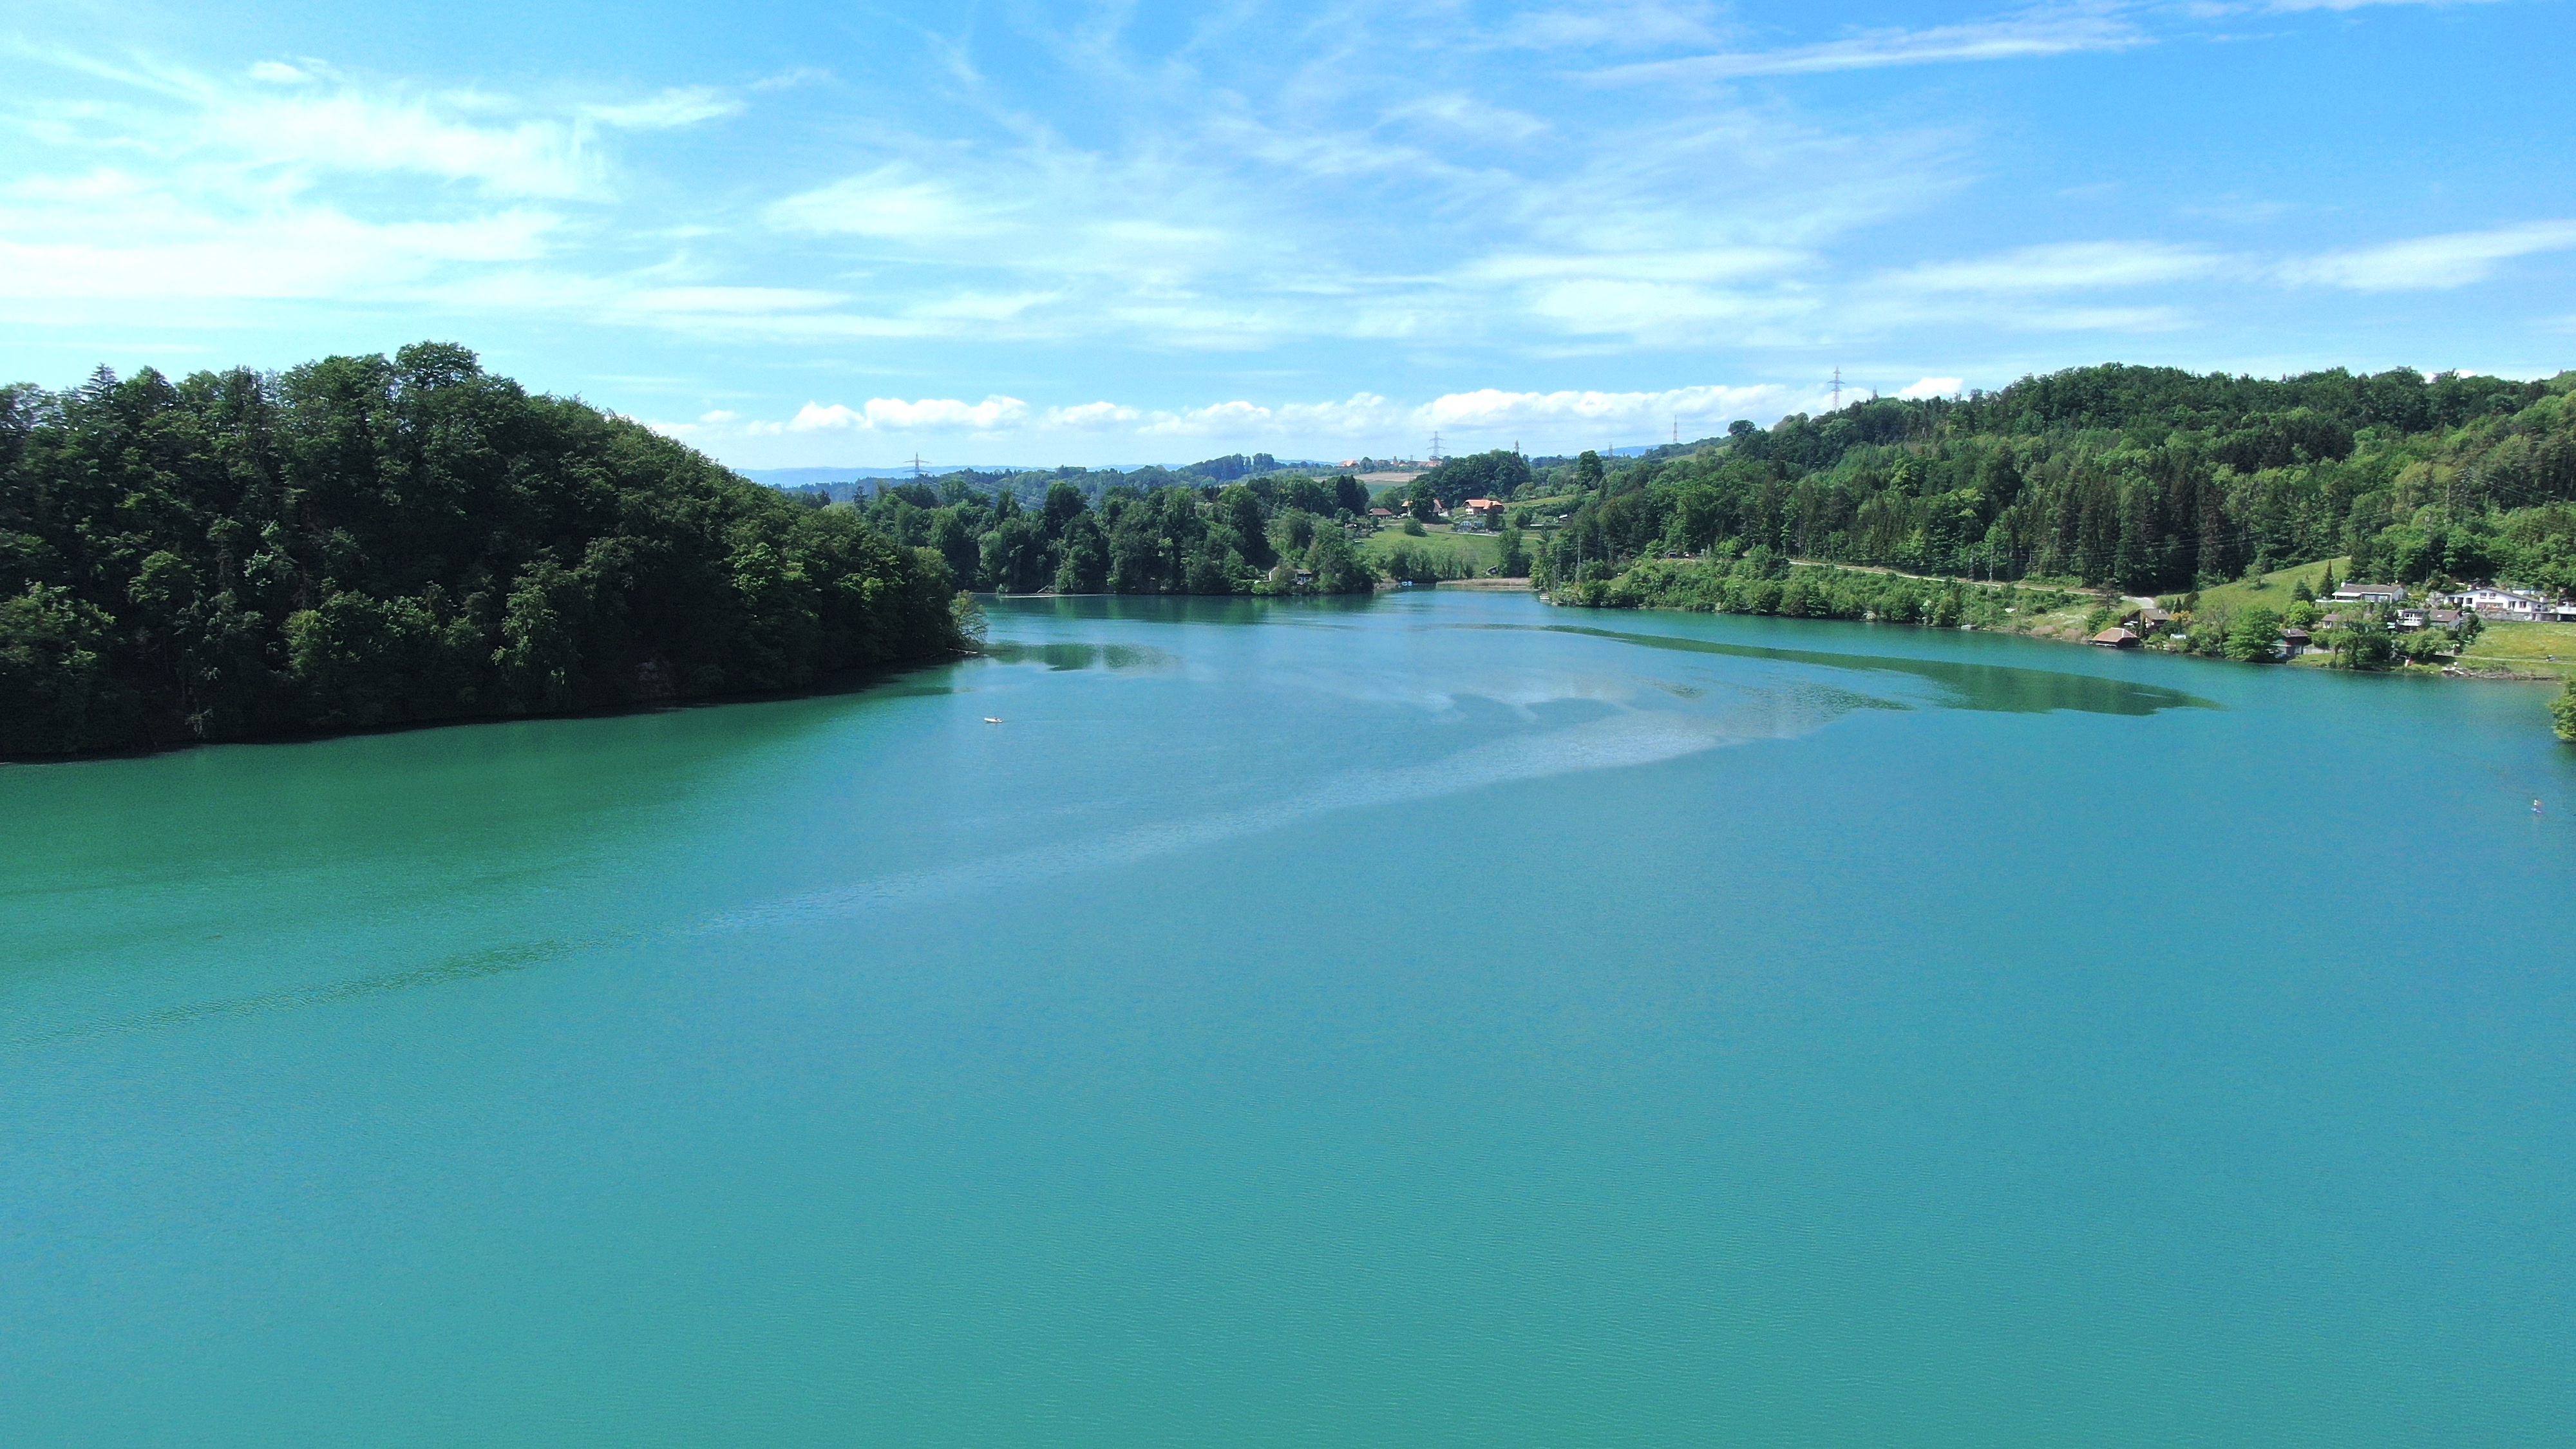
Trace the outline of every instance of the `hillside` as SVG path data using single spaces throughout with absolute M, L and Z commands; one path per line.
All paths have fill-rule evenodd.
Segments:
M 810 684 L 835 669 L 943 656 L 962 643 L 949 609 L 956 582 L 939 554 L 903 548 L 847 509 L 819 510 L 742 479 L 686 447 L 578 401 L 529 394 L 457 346 L 419 343 L 394 356 L 331 357 L 278 374 L 202 372 L 176 382 L 150 369 L 123 380 L 104 370 L 63 393 L 24 385 L 0 390 L 0 754 L 52 754 L 471 717 L 568 711 Z
M 1531 493 L 1574 487 L 1584 500 L 1539 559 L 1544 580 L 1608 580 L 1644 557 L 1752 551 L 1982 579 L 2048 581 L 2143 595 L 2205 589 L 2302 561 L 2349 556 L 2351 573 L 2419 583 L 2436 577 L 2493 579 L 2561 590 L 2576 584 L 2576 373 L 2539 383 L 2399 370 L 2365 377 L 2339 370 L 2271 380 L 2114 365 L 2071 370 L 1962 399 L 1873 400 L 1818 417 L 1794 415 L 1765 430 L 1738 421 L 1726 436 L 1622 466 L 1590 456 L 1535 471 Z

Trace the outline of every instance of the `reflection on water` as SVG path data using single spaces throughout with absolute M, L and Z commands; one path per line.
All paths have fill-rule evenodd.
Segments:
M 1043 664 L 1056 671 L 1104 668 L 1116 670 L 1169 668 L 1174 660 L 1163 651 L 1145 646 L 1067 642 L 1030 644 L 1013 641 L 995 641 L 987 646 L 985 656 L 999 662 Z
M 1954 707 L 1985 711 L 2036 713 L 2064 710 L 2140 717 L 2168 709 L 2218 709 L 2215 702 L 2172 689 L 2120 679 L 2009 666 L 1758 646 L 1573 625 L 1526 625 L 1486 624 L 1466 627 L 1570 634 L 1605 639 L 1651 648 L 1842 668 L 1906 673 L 1938 683 L 1952 692 Z

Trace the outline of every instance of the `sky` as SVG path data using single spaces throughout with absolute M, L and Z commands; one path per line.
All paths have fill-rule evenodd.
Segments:
M 0 22 L 0 378 L 67 387 L 94 369 L 272 367 L 434 338 L 474 347 L 491 370 L 637 418 L 735 467 L 1179 463 L 1241 450 L 1327 460 L 1515 446 L 1539 454 L 1709 435 L 1858 393 L 1944 394 L 2107 360 L 2270 375 L 2338 365 L 2546 376 L 2576 364 L 2576 122 L 2568 111 L 2569 0 L 2206 0 L 1997 8 L 1903 4 L 1008 4 L 306 3 L 227 7 L 19 0 Z

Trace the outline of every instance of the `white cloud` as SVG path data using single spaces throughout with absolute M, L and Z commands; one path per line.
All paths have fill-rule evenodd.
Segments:
M 2294 259 L 2281 265 L 2280 275 L 2295 283 L 2326 285 L 2367 292 L 2450 289 L 2488 279 L 2502 262 L 2525 256 L 2576 249 L 2576 220 L 2549 220 L 2493 229 L 2436 235 Z
M 1106 401 L 1035 408 L 999 395 L 975 405 L 952 399 L 876 399 L 862 405 L 808 403 L 787 421 L 737 421 L 711 412 L 695 423 L 655 424 L 675 436 L 694 436 L 720 425 L 734 438 L 883 435 L 900 429 L 974 435 L 977 449 L 1022 449 L 1029 455 L 1142 456 L 1170 461 L 1228 450 L 1267 450 L 1289 457 L 1419 452 L 1436 429 L 1459 451 L 1515 444 L 1544 452 L 1663 437 L 1677 425 L 1686 436 L 1707 436 L 1739 416 L 1767 422 L 1796 406 L 1817 405 L 1820 400 L 1778 385 L 1702 385 L 1655 391 L 1513 391 L 1485 388 L 1408 406 L 1364 390 L 1341 400 L 1268 403 L 1240 397 L 1194 407 L 1153 409 Z
M 1549 129 L 1548 122 L 1523 112 L 1500 107 L 1461 92 L 1414 96 L 1384 113 L 1385 121 L 1425 123 L 1450 132 L 1480 139 L 1524 140 Z
M 1707 429 L 1747 414 L 1779 410 L 1789 399 L 1788 389 L 1768 384 L 1743 387 L 1700 385 L 1657 391 L 1618 392 L 1596 391 L 1515 392 L 1490 388 L 1441 396 L 1419 411 L 1422 421 L 1433 426 L 1490 435 L 1520 428 L 1563 438 L 1605 428 L 1629 432 L 1661 433 L 1678 419 Z
M 140 303 L 139 316 L 166 302 L 309 299 L 380 295 L 429 283 L 456 267 L 525 261 L 541 254 L 560 219 L 543 212 L 517 210 L 447 222 L 366 222 L 327 207 L 301 205 L 226 216 L 148 186 L 113 192 L 102 186 L 80 207 L 29 206 L 0 209 L 0 300 L 19 321 L 100 314 L 98 303 Z
M 986 432 L 1021 420 L 1028 415 L 1028 405 L 1019 399 L 994 395 L 972 404 L 956 399 L 925 399 L 875 398 L 855 409 L 839 403 L 826 407 L 809 400 L 785 426 L 793 431 L 963 428 Z
M 1931 262 L 1885 275 L 1878 285 L 1900 291 L 1930 292 L 2026 293 L 2160 285 L 2206 278 L 2238 266 L 2230 258 L 2193 248 L 2152 242 L 2082 242 L 2032 246 L 1963 261 Z
M 620 104 L 599 104 L 582 107 L 580 113 L 584 118 L 621 129 L 642 130 L 674 129 L 739 114 L 745 109 L 744 103 L 707 86 L 671 87 L 646 100 Z
M 698 421 L 704 424 L 719 425 L 733 422 L 739 420 L 739 414 L 731 410 L 715 409 L 703 413 Z
M 595 194 L 605 181 L 600 159 L 584 150 L 570 125 L 557 120 L 531 119 L 503 125 L 480 124 L 457 116 L 453 105 L 423 97 L 399 98 L 348 90 L 329 95 L 211 96 L 197 124 L 197 146 L 254 165 L 366 174 L 407 173 L 471 182 L 499 195 L 566 198 Z
M 1897 396 L 1903 399 L 1914 400 L 1955 396 L 1964 390 L 1964 379 L 1957 377 L 1926 377 L 1898 391 Z
M 803 289 L 725 286 L 656 287 L 636 292 L 624 304 L 641 313 L 743 315 L 765 316 L 776 313 L 810 311 L 833 306 L 845 300 L 841 294 Z
M 1137 409 L 1106 401 L 1047 409 L 1044 418 L 1048 426 L 1084 430 L 1107 428 L 1138 419 L 1142 415 Z
M 1841 40 L 1770 50 L 1726 52 L 1614 67 L 1594 74 L 1603 83 L 1710 80 L 1772 75 L 1789 75 L 1936 63 L 2046 57 L 2082 51 L 2120 50 L 2151 43 L 2151 38 L 2104 5 L 2038 8 L 2004 19 L 1910 30 L 1891 28 L 1865 30 Z
M 250 66 L 247 73 L 252 79 L 273 84 L 296 85 L 309 83 L 315 78 L 306 71 L 293 65 L 277 61 L 259 61 Z
M 988 202 L 966 196 L 952 180 L 931 177 L 907 163 L 896 162 L 779 200 L 767 209 L 769 223 L 784 230 L 849 235 L 918 243 L 948 243 L 990 235 L 1015 207 L 1006 202 Z
M 2490 3 L 2490 0 L 2262 0 L 2257 8 L 2280 12 L 2299 12 L 2316 10 L 2345 11 L 2381 4 L 2414 4 L 2437 5 Z
M 1631 49 L 1673 44 L 1706 44 L 1715 36 L 1708 6 L 1634 3 L 1567 9 L 1527 11 L 1510 17 L 1498 30 L 1497 37 L 1503 44 L 1534 49 L 1611 48 Z

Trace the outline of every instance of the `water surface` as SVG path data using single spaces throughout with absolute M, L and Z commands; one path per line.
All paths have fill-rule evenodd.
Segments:
M 2576 995 L 2570 994 L 2576 755 L 2549 741 L 2534 688 L 2416 683 L 2116 654 L 1952 631 L 1547 609 L 1526 598 L 1430 593 L 1357 603 L 1030 600 L 994 606 L 994 656 L 831 697 L 0 770 L 0 1443 L 163 1444 L 2544 1444 L 2576 1420 Z

